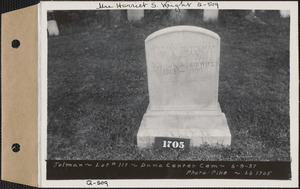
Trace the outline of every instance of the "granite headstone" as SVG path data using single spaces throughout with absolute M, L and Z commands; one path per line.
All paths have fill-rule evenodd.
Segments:
M 220 47 L 220 38 L 216 33 L 199 27 L 189 26 L 176 26 L 163 29 L 156 32 L 147 37 L 145 41 L 148 83 L 150 101 L 146 112 L 143 117 L 137 136 L 137 143 L 139 148 L 153 147 L 155 142 L 156 138 L 175 138 L 184 140 L 188 138 L 190 146 L 199 146 L 203 144 L 215 145 L 220 144 L 227 146 L 231 144 L 231 136 L 225 115 L 221 110 L 218 100 Z

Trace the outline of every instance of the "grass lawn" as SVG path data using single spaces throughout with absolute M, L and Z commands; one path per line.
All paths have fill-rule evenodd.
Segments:
M 99 160 L 219 160 L 290 161 L 290 148 L 289 81 L 289 19 L 280 18 L 278 12 L 272 11 L 257 14 L 267 25 L 252 23 L 242 17 L 229 16 L 218 23 L 202 23 L 200 18 L 196 19 L 192 18 L 178 23 L 158 18 L 133 24 L 125 21 L 121 25 L 102 28 L 94 24 L 78 25 L 80 24 L 59 25 L 61 36 L 48 37 L 48 159 Z M 225 114 L 232 134 L 232 144 L 230 148 L 225 148 L 221 146 L 215 147 L 204 145 L 198 148 L 192 148 L 189 153 L 174 150 L 164 151 L 153 149 L 147 149 L 139 150 L 136 145 L 136 137 L 141 121 L 149 102 L 147 79 L 144 41 L 147 36 L 160 29 L 180 24 L 198 26 L 214 31 L 221 37 L 221 47 L 219 89 L 219 100 L 222 110 Z M 226 11 L 219 13 L 226 15 Z

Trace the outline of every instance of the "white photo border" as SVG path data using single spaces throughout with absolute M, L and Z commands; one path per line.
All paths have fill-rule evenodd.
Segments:
M 161 179 L 149 180 L 145 179 L 111 180 L 108 179 L 109 187 L 215 187 L 294 187 L 298 186 L 298 181 L 299 139 L 298 135 L 299 131 L 298 125 L 299 121 L 298 114 L 299 109 L 298 105 L 299 87 L 298 89 L 299 74 L 298 35 L 298 1 L 261 1 L 257 2 L 253 1 L 222 1 L 218 3 L 220 10 L 225 9 L 231 10 L 236 9 L 240 10 L 245 9 L 249 10 L 253 9 L 258 10 L 290 10 L 290 98 L 290 139 L 292 180 L 252 180 L 230 179 L 182 179 L 178 180 L 174 179 Z M 47 47 L 48 43 L 47 38 L 47 10 L 95 10 L 99 7 L 99 3 L 106 5 L 112 5 L 118 2 L 102 1 L 92 1 L 88 2 L 84 1 L 61 2 L 57 1 L 55 2 L 41 2 L 39 5 L 39 124 L 39 186 L 44 187 L 78 187 L 82 188 L 91 187 L 95 188 L 100 186 L 90 186 L 86 185 L 86 179 L 80 180 L 46 180 L 47 141 L 47 58 L 48 54 Z M 190 9 L 204 9 L 195 6 Z M 127 1 L 120 1 L 120 3 L 131 3 Z M 148 9 L 163 9 L 159 7 Z M 216 7 L 211 7 L 211 9 L 216 9 Z M 100 10 L 108 10 L 104 8 Z M 193 5 L 197 4 L 195 1 Z

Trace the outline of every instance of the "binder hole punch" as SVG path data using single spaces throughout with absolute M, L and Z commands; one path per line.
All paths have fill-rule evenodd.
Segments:
M 20 145 L 18 143 L 14 143 L 11 148 L 12 148 L 12 151 L 15 152 L 19 152 L 20 150 Z
M 18 48 L 20 45 L 20 41 L 16 39 L 12 41 L 12 47 L 14 48 Z

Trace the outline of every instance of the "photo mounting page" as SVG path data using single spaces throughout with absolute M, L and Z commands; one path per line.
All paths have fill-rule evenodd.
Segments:
M 184 187 L 263 186 L 289 187 L 298 184 L 297 166 L 298 158 L 297 102 L 297 30 L 297 3 L 285 2 L 237 2 L 233 3 L 224 2 L 178 1 L 98 2 L 40 2 L 41 29 L 41 54 L 40 63 L 41 113 L 40 184 L 44 187 L 121 187 L 172 186 Z

